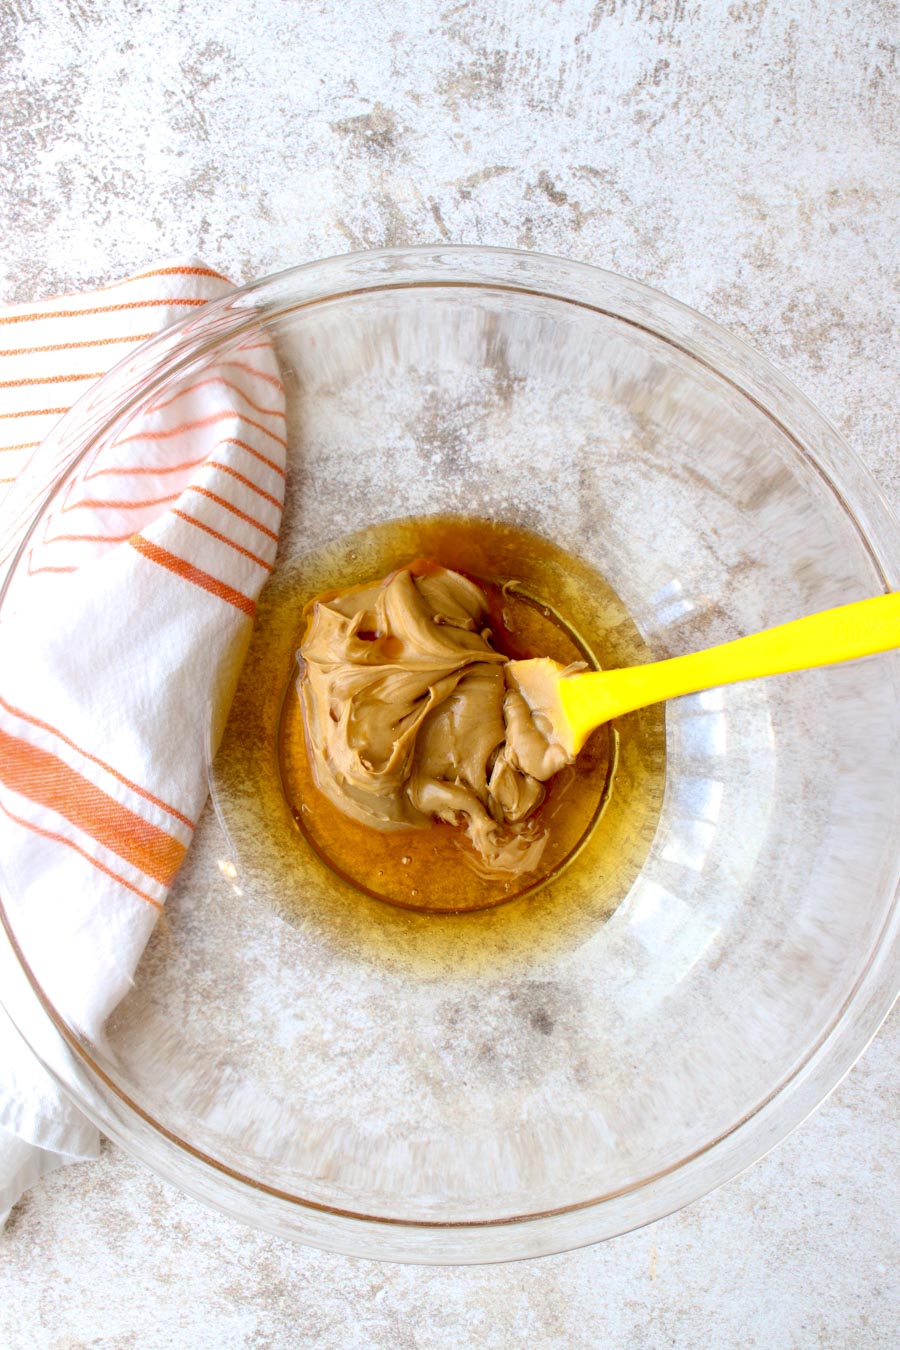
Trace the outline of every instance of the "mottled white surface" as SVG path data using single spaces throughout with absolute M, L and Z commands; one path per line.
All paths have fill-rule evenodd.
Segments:
M 742 334 L 790 373 L 839 425 L 896 507 L 900 499 L 897 313 L 898 171 L 897 6 L 890 1 L 718 0 L 495 0 L 495 4 L 364 0 L 12 0 L 0 9 L 1 299 L 22 299 L 110 279 L 175 252 L 196 252 L 238 280 L 348 248 L 442 240 L 531 246 L 607 266 L 658 286 Z M 600 1248 L 513 1267 L 435 1271 L 327 1257 L 240 1228 L 181 1197 L 110 1148 L 99 1163 L 59 1172 L 24 1199 L 0 1242 L 0 1344 L 11 1347 L 160 1346 L 891 1346 L 900 1338 L 897 1286 L 897 1018 L 828 1103 L 768 1160 L 682 1214 Z

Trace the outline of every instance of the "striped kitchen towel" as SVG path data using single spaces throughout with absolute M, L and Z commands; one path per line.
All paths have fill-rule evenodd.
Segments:
M 0 897 L 39 983 L 69 1024 L 92 1041 L 132 983 L 134 970 L 187 848 L 206 797 L 211 709 L 227 705 L 249 640 L 256 597 L 273 565 L 282 509 L 286 451 L 284 391 L 272 347 L 258 331 L 217 363 L 157 399 L 90 451 L 67 479 L 19 557 L 0 619 Z M 42 499 L 59 474 L 59 436 L 49 434 L 72 403 L 135 345 L 231 289 L 227 279 L 194 261 L 161 265 L 101 291 L 0 309 L 0 577 L 17 557 L 33 501 Z M 96 1155 L 98 1136 L 25 1046 L 9 1019 L 0 1010 L 0 1225 L 21 1191 L 57 1162 Z

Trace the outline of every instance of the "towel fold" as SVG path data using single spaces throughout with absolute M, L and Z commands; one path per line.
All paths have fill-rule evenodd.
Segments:
M 274 561 L 283 499 L 286 442 L 284 392 L 272 347 L 259 331 L 217 362 L 146 405 L 92 448 L 64 482 L 17 563 L 0 619 L 0 897 L 38 983 L 70 1026 L 90 1041 L 101 1039 L 104 1022 L 124 994 L 186 850 L 206 798 L 211 712 L 227 707 L 249 640 L 256 599 Z M 0 579 L 22 543 L 31 503 L 42 500 L 57 478 L 59 444 L 48 434 L 72 403 L 136 344 L 229 290 L 230 282 L 197 262 L 162 265 L 102 291 L 0 310 Z M 0 1010 L 0 1222 L 23 1190 L 57 1163 L 97 1155 L 98 1133 L 62 1093 Z

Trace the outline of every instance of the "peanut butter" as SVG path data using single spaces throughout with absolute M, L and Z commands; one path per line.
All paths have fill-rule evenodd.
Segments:
M 530 817 L 545 797 L 542 784 L 572 760 L 546 733 L 517 689 L 506 684 L 506 656 L 492 648 L 484 592 L 465 576 L 430 563 L 418 563 L 396 571 L 383 580 L 315 601 L 300 649 L 299 694 L 310 761 L 317 787 L 346 815 L 382 831 L 425 827 L 438 820 L 464 828 L 473 848 L 472 863 L 485 877 L 517 877 L 538 867 L 547 837 Z

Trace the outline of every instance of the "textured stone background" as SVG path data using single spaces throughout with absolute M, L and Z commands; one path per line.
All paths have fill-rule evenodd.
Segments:
M 441 240 L 511 244 L 557 252 L 612 268 L 656 285 L 742 334 L 790 373 L 840 426 L 896 506 L 900 498 L 897 312 L 899 175 L 897 58 L 900 12 L 892 0 L 492 0 L 7 0 L 0 4 L 0 299 L 23 299 L 111 279 L 176 252 L 196 252 L 238 280 L 348 248 Z M 606 1246 L 543 1261 L 488 1269 L 422 1270 L 327 1257 L 240 1228 L 171 1191 L 110 1147 L 99 1164 L 62 1171 L 24 1199 L 0 1242 L 0 1345 L 18 1347 L 520 1347 L 861 1347 L 897 1345 L 897 1018 L 828 1103 L 768 1160 L 686 1212 Z

